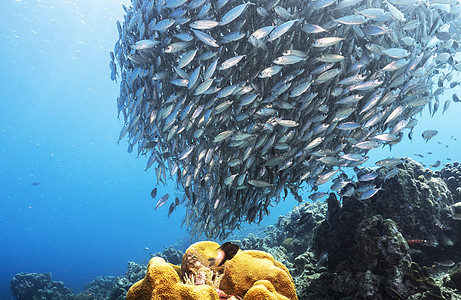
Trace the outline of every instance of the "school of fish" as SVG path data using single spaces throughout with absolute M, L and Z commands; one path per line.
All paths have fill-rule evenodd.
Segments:
M 111 79 L 120 83 L 120 94 L 117 100 L 118 114 L 126 121 L 118 140 L 128 136 L 130 153 L 137 145 L 137 154 L 147 156 L 146 170 L 154 166 L 158 184 L 172 177 L 185 195 L 181 202 L 177 197 L 171 207 L 184 203 L 187 209 L 184 222 L 193 236 L 225 237 L 243 222 L 258 222 L 290 191 L 296 196 L 306 183 L 315 189 L 340 174 L 341 168 L 361 166 L 368 158 L 366 154 L 371 149 L 400 142 L 406 129 L 412 130 L 421 111 L 426 105 L 434 114 L 440 105 L 440 101 L 453 85 L 453 77 L 461 68 L 455 56 L 459 49 L 461 3 L 457 0 L 251 0 L 133 0 L 130 7 L 123 6 L 125 13 L 123 23 L 117 22 L 119 38 L 111 55 Z M 379 189 L 371 188 L 362 192 L 362 197 L 372 197 Z M 449 107 L 451 100 L 460 101 L 454 93 L 443 105 L 444 111 Z M 339 176 L 334 182 L 338 191 L 345 186 Z M 423 136 L 427 141 L 438 132 L 428 131 Z M 156 205 L 163 205 L 169 198 L 165 194 Z

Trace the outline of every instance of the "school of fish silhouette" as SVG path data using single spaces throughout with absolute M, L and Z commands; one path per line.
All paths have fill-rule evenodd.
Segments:
M 129 137 L 129 153 L 138 145 L 138 155 L 148 156 L 147 169 L 154 165 L 158 184 L 171 176 L 185 195 L 181 202 L 174 200 L 173 206 L 180 204 L 187 206 L 184 221 L 192 236 L 225 237 L 243 222 L 259 222 L 289 189 L 298 200 L 300 190 L 307 186 L 316 187 L 328 181 L 343 168 L 359 166 L 367 160 L 366 153 L 373 148 L 399 143 L 406 130 L 412 130 L 425 106 L 437 111 L 440 98 L 444 97 L 454 76 L 461 68 L 455 57 L 459 49 L 460 5 L 455 0 L 311 0 L 257 0 L 250 2 L 238 0 L 133 0 L 130 7 L 124 7 L 126 13 L 122 23 L 117 22 L 119 38 L 111 55 L 111 78 L 120 82 L 120 95 L 117 100 L 118 110 L 125 122 L 119 138 Z

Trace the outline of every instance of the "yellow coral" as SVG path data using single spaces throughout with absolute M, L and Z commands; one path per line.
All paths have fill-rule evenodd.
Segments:
M 166 263 L 164 259 L 159 257 L 154 257 L 149 262 L 146 275 L 143 279 L 134 284 L 129 290 L 126 297 L 127 300 L 200 300 L 218 300 L 219 298 L 214 288 L 207 285 L 193 286 L 181 283 L 178 275 L 174 268 L 170 264 Z
M 218 288 L 220 279 L 224 271 L 224 266 L 218 267 L 216 263 L 210 267 L 210 258 L 216 258 L 220 244 L 209 241 L 202 241 L 192 244 L 186 251 L 182 260 L 181 267 L 180 278 L 194 276 L 196 284 L 206 284 Z
M 271 282 L 270 282 L 266 280 L 259 280 L 254 283 L 253 287 L 251 287 L 245 295 L 244 300 L 255 300 L 259 299 L 272 300 L 289 300 L 288 298 L 284 296 L 277 293 Z
M 207 241 L 195 243 L 189 247 L 183 257 L 181 267 L 169 264 L 159 257 L 155 257 L 150 260 L 145 278 L 132 286 L 127 295 L 126 300 L 190 300 L 197 299 L 206 300 L 210 299 L 219 300 L 218 292 L 226 297 L 236 295 L 247 300 L 271 299 L 276 300 L 297 300 L 295 286 L 287 268 L 282 264 L 274 259 L 271 255 L 265 252 L 253 250 L 239 251 L 234 257 L 219 268 L 209 266 L 209 258 L 216 258 L 219 244 L 212 242 Z M 181 283 L 180 278 L 186 278 L 189 284 Z M 234 296 L 228 299 L 235 299 Z M 214 289 L 219 286 L 219 290 Z
M 298 299 L 292 277 L 289 273 L 288 269 L 282 264 L 274 259 L 273 256 L 265 252 L 254 250 L 246 250 L 238 253 L 230 260 L 225 265 L 225 272 L 220 283 L 220 289 L 226 293 L 232 295 L 237 295 L 246 299 L 261 299 L 259 298 L 247 298 L 245 295 L 254 285 L 257 281 L 265 280 L 269 281 L 278 295 L 271 292 L 276 298 L 272 299 Z M 270 292 L 267 284 L 259 285 L 255 288 L 252 293 L 262 293 L 264 288 Z
M 199 266 L 197 265 L 209 267 L 210 262 L 209 259 L 217 257 L 218 249 L 220 246 L 218 243 L 209 241 L 202 241 L 193 244 L 187 249 L 183 257 L 181 265 L 181 278 L 185 276 L 185 273 L 190 271 L 191 269 L 195 269 Z M 224 267 L 222 266 L 217 269 L 217 265 L 210 268 L 219 273 L 223 273 Z

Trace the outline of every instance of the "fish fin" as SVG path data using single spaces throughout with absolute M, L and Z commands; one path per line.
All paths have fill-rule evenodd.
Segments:
M 208 259 L 210 262 L 209 267 L 211 267 L 215 264 L 216 260 L 215 258 L 210 258 Z
M 217 267 L 221 267 L 227 260 L 228 259 L 223 259 Z

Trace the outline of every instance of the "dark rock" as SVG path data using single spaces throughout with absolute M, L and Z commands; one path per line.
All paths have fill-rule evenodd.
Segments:
M 115 285 L 116 279 L 118 279 L 114 276 L 99 276 L 95 278 L 86 286 L 86 287 L 83 293 L 81 294 L 86 295 L 87 295 L 95 297 L 97 299 L 104 299 L 109 297 Z
M 124 277 L 120 277 L 116 278 L 114 286 L 109 296 L 109 300 L 124 300 L 129 289 L 133 284 L 140 280 L 144 278 L 147 270 L 147 266 L 138 264 L 133 262 L 128 262 L 127 270 Z
M 106 299 L 104 298 L 96 298 L 92 295 L 94 294 L 88 293 L 83 292 L 81 293 L 80 293 L 72 295 L 70 299 L 73 300 L 87 300 L 102 299 Z
M 284 247 L 285 248 L 287 252 L 293 252 L 295 247 L 293 238 L 286 238 L 282 243 L 282 247 Z
M 457 185 L 457 181 L 455 177 L 454 176 L 450 176 L 452 177 L 447 178 L 446 183 L 447 181 L 447 184 L 450 189 L 450 190 L 455 189 L 456 189 Z M 457 175 L 456 172 L 455 175 Z
M 458 263 L 458 264 L 454 270 L 450 271 L 449 275 L 451 286 L 461 292 L 461 264 Z
M 63 300 L 72 299 L 72 290 L 65 287 L 63 281 L 51 281 L 51 273 L 17 273 L 12 279 L 10 285 L 13 295 L 18 300 L 40 300 L 44 299 L 51 300 Z
M 44 289 L 51 281 L 51 273 L 17 273 L 12 279 L 10 283 L 10 288 L 14 297 L 18 300 L 32 299 L 39 289 Z
M 173 247 L 168 247 L 163 251 L 163 255 L 166 257 L 166 261 L 173 264 L 178 265 L 180 265 L 184 254 L 182 251 L 174 249 Z

